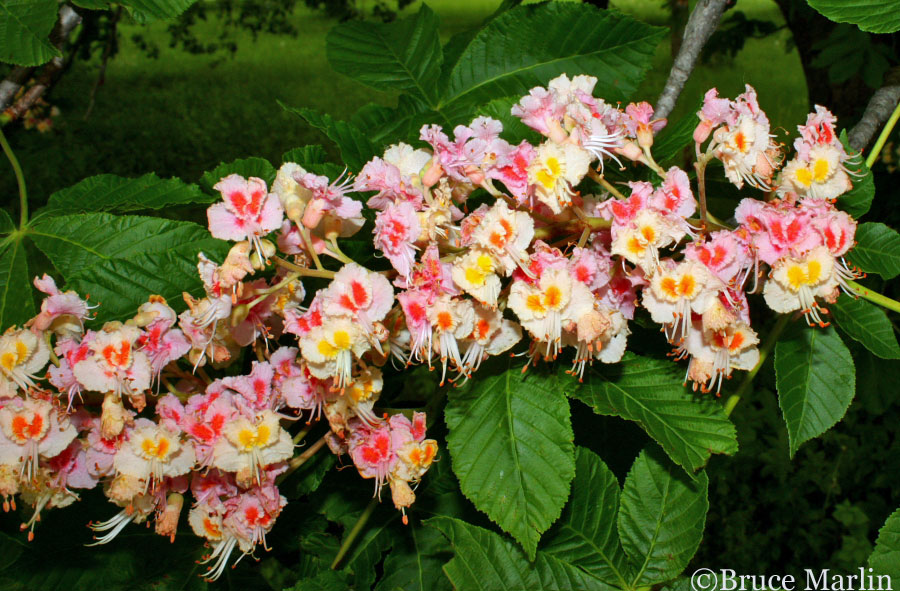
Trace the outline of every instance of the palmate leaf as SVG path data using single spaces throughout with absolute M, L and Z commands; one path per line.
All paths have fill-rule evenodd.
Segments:
M 141 216 L 119 216 L 103 213 L 46 217 L 35 220 L 26 233 L 54 265 L 70 287 L 83 295 L 90 294 L 93 302 L 103 304 L 97 310 L 99 321 L 122 319 L 134 314 L 137 308 L 152 294 L 162 295 L 175 309 L 183 309 L 181 295 L 184 290 L 196 295 L 203 290 L 196 269 L 198 251 L 202 251 L 213 259 L 221 260 L 229 248 L 227 243 L 213 239 L 205 228 L 196 224 Z
M 375 587 L 375 591 L 450 591 L 452 587 L 449 580 L 442 571 L 441 567 L 450 557 L 446 541 L 440 533 L 434 529 L 422 525 L 418 519 L 413 519 L 395 538 L 392 550 L 388 553 L 384 563 L 384 577 L 380 579 Z
M 857 244 L 847 255 L 850 260 L 864 271 L 877 273 L 886 279 L 892 279 L 900 273 L 900 234 L 885 224 L 868 222 L 859 225 L 855 236 Z
M 576 474 L 571 487 L 571 495 L 561 517 L 547 533 L 542 541 L 540 552 L 549 554 L 617 587 L 626 588 L 631 581 L 631 573 L 619 537 L 616 525 L 619 506 L 620 488 L 615 476 L 596 454 L 580 446 L 576 452 Z
M 282 155 L 282 162 L 293 162 L 298 164 L 308 172 L 318 175 L 324 175 L 333 181 L 337 179 L 345 169 L 336 164 L 327 161 L 327 155 L 323 147 L 319 145 L 308 145 L 302 147 L 289 150 Z
M 326 39 L 326 49 L 329 63 L 336 71 L 377 89 L 406 91 L 433 108 L 437 103 L 437 85 L 442 57 L 437 17 L 427 5 L 423 4 L 417 14 L 389 23 L 376 23 L 357 20 L 349 21 L 336 26 L 330 31 Z
M 701 540 L 709 506 L 707 497 L 708 479 L 704 471 L 694 480 L 690 480 L 656 448 L 644 449 L 635 461 L 627 477 L 621 499 L 617 524 L 623 547 L 635 571 L 632 582 L 632 588 L 647 586 L 668 581 L 682 572 L 696 552 Z
M 851 355 L 833 327 L 825 329 L 804 327 L 796 329 L 789 335 L 778 342 L 775 348 L 775 362 L 776 380 L 779 402 L 787 427 L 791 458 L 802 443 L 816 437 L 832 427 L 844 416 L 855 394 L 855 369 Z
M 0 62 L 7 62 L 22 66 L 38 66 L 62 54 L 49 42 L 49 35 L 57 19 L 58 5 L 57 0 L 0 0 Z
M 873 552 L 868 560 L 869 567 L 873 569 L 873 575 L 887 575 L 892 578 L 890 589 L 897 589 L 900 584 L 900 508 L 889 516 L 884 525 L 879 532 Z
M 133 13 L 138 13 L 135 15 L 144 20 L 173 18 L 178 16 L 198 0 L 123 0 L 121 3 L 125 6 L 131 8 Z
M 880 307 L 861 299 L 842 294 L 838 300 L 829 307 L 839 327 L 852 338 L 862 344 L 874 354 L 883 359 L 900 359 L 900 348 L 892 326 L 886 314 Z
M 95 211 L 124 212 L 161 209 L 166 207 L 199 203 L 211 203 L 214 199 L 201 191 L 198 186 L 185 183 L 178 178 L 162 179 L 151 173 L 138 178 L 127 178 L 106 174 L 87 178 L 73 186 L 56 192 L 50 196 L 47 206 L 38 212 L 34 218 L 47 214 L 58 215 Z
M 545 3 L 512 8 L 493 19 L 474 36 L 462 50 L 454 49 L 460 55 L 442 75 L 445 89 L 437 110 L 444 112 L 455 122 L 497 97 L 526 95 L 532 87 L 546 85 L 549 80 L 564 72 L 570 76 L 585 73 L 599 78 L 594 94 L 612 102 L 628 98 L 636 89 L 651 64 L 656 46 L 666 31 L 662 28 L 650 26 L 618 13 L 599 10 L 591 5 L 576 3 Z M 466 38 L 460 38 L 456 45 L 462 45 Z
M 331 115 L 319 113 L 315 109 L 290 107 L 279 101 L 283 109 L 296 114 L 330 138 L 339 148 L 343 162 L 354 172 L 358 172 L 367 161 L 379 152 L 366 133 L 352 123 L 334 119 Z
M 712 453 L 734 454 L 737 450 L 736 430 L 719 405 L 710 399 L 695 396 L 684 386 L 681 371 L 674 363 L 626 353 L 622 361 L 614 365 L 595 365 L 585 374 L 584 383 L 572 385 L 569 394 L 592 407 L 597 414 L 618 416 L 638 423 L 655 440 L 660 444 L 673 461 L 691 473 L 703 467 Z
M 36 313 L 31 286 L 32 278 L 29 273 L 24 244 L 20 235 L 8 234 L 4 236 L 0 235 L 0 334 L 7 328 L 14 325 L 22 325 Z M 0 228 L 12 223 L 5 211 L 0 210 Z
M 526 590 L 565 591 L 573 589 L 587 589 L 599 591 L 613 591 L 614 588 L 591 576 L 581 569 L 561 560 L 552 554 L 538 551 L 533 562 L 529 562 L 522 549 L 501 535 L 458 519 L 447 517 L 434 517 L 426 521 L 425 525 L 438 529 L 449 541 L 455 556 L 442 567 L 455 589 L 470 591 L 491 591 Z
M 832 21 L 855 24 L 865 31 L 873 33 L 890 33 L 900 30 L 900 0 L 807 0 L 810 6 Z
M 519 367 L 509 367 L 509 363 L 497 363 L 491 376 L 486 372 L 460 389 L 450 391 L 445 413 L 449 432 L 447 439 L 454 472 L 459 479 L 462 492 L 479 509 L 522 544 L 529 558 L 534 558 L 539 537 L 558 517 L 569 494 L 569 484 L 575 472 L 573 436 L 568 402 L 552 378 L 536 372 L 523 373 Z

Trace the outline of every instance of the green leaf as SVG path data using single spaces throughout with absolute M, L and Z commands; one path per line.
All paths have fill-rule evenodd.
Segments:
M 576 453 L 576 472 L 569 501 L 560 518 L 544 538 L 540 551 L 551 555 L 615 586 L 626 588 L 631 580 L 628 566 L 616 526 L 619 504 L 620 488 L 617 479 L 597 455 L 585 448 L 578 447 Z
M 437 17 L 427 5 L 423 4 L 417 14 L 389 23 L 381 23 L 353 20 L 335 26 L 326 37 L 326 49 L 329 62 L 336 71 L 376 89 L 407 91 L 432 107 L 437 104 L 437 85 L 442 57 Z
M 552 379 L 535 371 L 523 373 L 520 368 L 498 363 L 495 367 L 506 366 L 505 370 L 490 375 L 486 372 L 460 389 L 450 391 L 445 413 L 449 432 L 447 439 L 454 472 L 458 476 L 463 494 L 496 523 L 520 542 L 530 558 L 534 558 L 539 537 L 559 516 L 569 494 L 569 485 L 575 473 L 573 437 L 568 401 Z
M 17 228 L 11 217 L 4 209 L 0 209 L 0 235 L 8 234 L 12 232 Z
M 348 587 L 348 575 L 341 571 L 336 571 L 327 569 L 322 571 L 314 577 L 298 581 L 289 591 L 347 591 Z
M 344 163 L 353 171 L 359 171 L 365 163 L 373 157 L 378 151 L 365 132 L 349 122 L 334 119 L 331 115 L 321 113 L 313 109 L 289 107 L 279 102 L 285 110 L 295 113 L 312 126 L 323 132 L 338 146 Z
M 900 584 L 900 508 L 893 513 L 889 516 L 884 525 L 879 531 L 874 550 L 868 560 L 868 564 L 873 570 L 873 576 L 886 575 L 891 577 L 892 581 L 889 589 L 897 589 Z M 882 589 L 882 584 L 879 584 L 877 577 L 875 580 L 878 587 Z M 883 588 L 889 587 L 885 583 Z
M 539 144 L 542 140 L 541 136 L 534 130 L 526 125 L 517 117 L 511 114 L 511 107 L 518 103 L 521 96 L 496 98 L 478 109 L 477 114 L 487 116 L 500 121 L 503 125 L 502 137 L 515 146 L 523 140 L 527 140 L 535 145 Z
M 421 110 L 412 100 L 407 102 L 402 94 L 399 100 L 408 103 L 396 108 L 388 107 L 371 103 L 365 105 L 356 111 L 349 120 L 350 123 L 360 129 L 366 130 L 372 142 L 379 145 L 395 143 L 395 139 L 406 139 L 410 135 L 409 122 L 411 113 Z M 407 105 L 411 110 L 404 110 Z
M 900 348 L 892 326 L 886 314 L 880 307 L 861 299 L 842 294 L 835 304 L 831 305 L 830 309 L 839 327 L 852 338 L 862 344 L 870 351 L 882 359 L 900 359 Z
M 98 320 L 123 319 L 133 315 L 140 304 L 144 303 L 151 294 L 162 295 L 176 310 L 183 309 L 181 294 L 185 291 L 197 295 L 203 291 L 196 269 L 197 253 L 202 251 L 213 259 L 221 260 L 227 251 L 228 243 L 213 239 L 205 228 L 194 223 L 139 216 L 117 216 L 104 213 L 43 217 L 36 221 L 26 232 L 65 279 L 68 286 L 83 295 L 90 294 L 92 301 L 103 304 L 98 309 Z
M 131 8 L 138 12 L 144 17 L 149 17 L 153 19 L 165 19 L 177 17 L 193 4 L 197 1 L 195 0 L 124 0 L 122 4 Z
M 666 32 L 664 28 L 650 26 L 621 14 L 578 3 L 545 3 L 514 7 L 493 19 L 470 40 L 450 71 L 444 73 L 447 87 L 439 109 L 453 112 L 452 120 L 462 119 L 476 107 L 485 104 L 498 97 L 526 95 L 533 86 L 546 86 L 549 80 L 563 73 L 573 76 L 580 73 L 588 73 L 599 78 L 594 93 L 612 102 L 625 99 L 633 93 L 651 65 L 657 44 Z
M 246 178 L 255 177 L 263 179 L 269 187 L 273 182 L 277 172 L 273 165 L 263 158 L 254 157 L 243 159 L 238 159 L 228 163 L 220 163 L 215 169 L 205 172 L 200 180 L 201 186 L 211 193 L 216 192 L 213 188 L 221 179 L 231 174 L 237 174 Z
M 886 279 L 892 279 L 900 273 L 900 234 L 884 224 L 868 222 L 858 225 L 855 237 L 857 244 L 847 255 L 850 260 L 864 271 L 877 273 Z
M 445 564 L 443 569 L 455 589 L 468 591 L 553 590 L 589 589 L 593 591 L 613 591 L 614 588 L 592 577 L 580 569 L 558 560 L 555 556 L 539 551 L 533 563 L 529 562 L 520 548 L 499 534 L 455 518 L 445 517 L 434 517 L 424 523 L 439 530 L 449 540 L 454 552 L 454 558 Z
M 343 172 L 343 168 L 333 163 L 327 162 L 327 155 L 323 147 L 319 145 L 309 145 L 302 147 L 289 150 L 282 155 L 282 162 L 292 162 L 298 164 L 309 172 L 319 175 L 327 176 L 330 180 L 334 180 Z
M 39 211 L 38 215 L 49 213 L 54 215 L 103 211 L 126 212 L 144 210 L 158 210 L 166 207 L 199 203 L 211 203 L 213 199 L 201 191 L 196 185 L 188 184 L 176 178 L 162 179 L 151 173 L 138 178 L 125 178 L 107 174 L 87 178 L 73 186 L 56 192 L 50 196 L 47 206 Z
M 676 159 L 686 147 L 693 145 L 693 133 L 699 122 L 694 110 L 674 124 L 670 120 L 654 139 L 652 150 L 655 159 L 664 166 Z
M 900 30 L 900 1 L 896 0 L 807 0 L 810 6 L 832 21 L 855 24 L 865 31 L 872 33 L 890 33 Z
M 62 54 L 49 42 L 49 35 L 57 20 L 58 6 L 56 0 L 0 0 L 0 61 L 7 62 L 22 66 L 38 66 Z
M 852 189 L 837 198 L 837 207 L 857 219 L 869 211 L 875 192 L 875 187 L 872 173 L 866 165 L 863 158 L 856 153 L 850 146 L 846 130 L 841 130 L 840 140 L 848 154 L 852 156 L 851 161 L 847 162 L 848 169 L 854 173 L 851 177 Z
M 452 587 L 441 567 L 452 557 L 445 539 L 436 529 L 423 527 L 416 519 L 411 521 L 394 540 L 393 548 L 384 560 L 384 575 L 375 587 L 375 591 L 451 591 Z
M 110 0 L 73 0 L 73 4 L 78 7 L 93 10 L 105 10 L 109 8 L 109 4 Z
M 332 468 L 336 460 L 336 456 L 332 454 L 316 454 L 303 465 L 299 475 L 293 479 L 296 483 L 295 491 L 297 495 L 308 495 L 315 491 L 321 484 L 325 476 Z
M 36 314 L 31 285 L 32 278 L 29 273 L 24 244 L 20 236 L 10 236 L 0 242 L 0 334 L 8 327 L 15 325 L 22 325 Z
M 705 472 L 701 472 L 696 480 L 691 481 L 654 448 L 641 451 L 627 476 L 621 500 L 617 524 L 625 552 L 636 567 L 632 587 L 647 586 L 668 581 L 682 572 L 696 552 L 701 540 L 709 506 L 707 497 L 708 479 Z
M 736 430 L 720 406 L 708 397 L 697 397 L 683 385 L 683 370 L 675 363 L 625 353 L 622 363 L 612 365 L 594 365 L 586 375 L 583 384 L 573 384 L 569 394 L 592 407 L 596 413 L 603 415 L 615 415 L 638 423 L 657 442 L 675 462 L 691 473 L 705 466 L 712 453 L 734 454 L 737 450 Z
M 778 342 L 775 348 L 776 383 L 780 405 L 787 426 L 791 458 L 801 444 L 821 434 L 833 426 L 843 417 L 855 394 L 855 369 L 851 355 L 832 326 L 826 329 L 802 327 Z

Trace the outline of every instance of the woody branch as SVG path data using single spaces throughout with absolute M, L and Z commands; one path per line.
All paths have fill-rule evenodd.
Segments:
M 695 66 L 703 47 L 717 27 L 728 0 L 699 0 L 691 14 L 685 29 L 683 41 L 674 62 L 665 86 L 655 106 L 654 113 L 655 118 L 665 118 L 671 113 L 684 86 Z

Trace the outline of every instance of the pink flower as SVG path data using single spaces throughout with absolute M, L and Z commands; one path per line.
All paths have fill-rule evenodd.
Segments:
M 34 278 L 34 285 L 40 291 L 48 295 L 41 304 L 41 311 L 30 323 L 33 330 L 42 331 L 49 329 L 62 335 L 71 334 L 79 334 L 83 332 L 83 321 L 88 318 L 89 305 L 73 291 L 61 292 L 57 287 L 53 278 L 45 274 L 40 278 Z
M 400 202 L 388 206 L 376 215 L 375 226 L 375 246 L 384 252 L 394 268 L 404 277 L 408 277 L 415 261 L 415 249 L 413 245 L 418 239 L 421 232 L 421 228 L 415 208 L 408 202 Z
M 662 213 L 683 218 L 687 218 L 693 215 L 696 210 L 697 204 L 691 191 L 690 182 L 686 173 L 679 168 L 673 166 L 667 171 L 665 179 L 661 186 L 653 193 L 649 201 L 650 205 Z
M 212 205 L 207 211 L 210 233 L 216 238 L 233 241 L 248 240 L 253 244 L 262 259 L 265 259 L 259 239 L 280 227 L 284 214 L 281 204 L 275 194 L 269 194 L 265 182 L 261 179 L 252 176 L 249 180 L 235 173 L 220 180 L 213 188 L 222 194 L 224 202 Z
M 271 364 L 267 362 L 253 362 L 250 375 L 244 376 L 226 377 L 221 380 L 224 386 L 240 394 L 244 402 L 248 406 L 249 414 L 252 415 L 259 411 L 266 410 L 272 410 L 276 405 L 276 400 L 272 388 L 275 371 Z

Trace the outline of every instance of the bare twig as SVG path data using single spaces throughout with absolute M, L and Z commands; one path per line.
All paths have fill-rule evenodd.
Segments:
M 117 26 L 124 8 L 120 5 L 114 14 L 110 21 L 109 37 L 103 52 L 99 73 L 91 92 L 89 100 L 88 106 L 83 116 L 83 120 L 87 120 L 92 112 L 95 102 L 96 94 L 100 86 L 104 84 L 106 71 L 109 60 L 116 48 L 117 44 Z
M 848 135 L 849 143 L 854 150 L 859 151 L 866 147 L 900 102 L 900 85 L 891 85 L 883 87 L 876 91 L 870 100 L 861 119 L 850 131 Z
M 64 69 L 65 61 L 63 57 L 55 57 L 49 63 L 45 65 L 40 75 L 33 86 L 13 105 L 6 110 L 2 122 L 4 124 L 21 117 L 51 88 L 60 72 Z M 51 41 L 60 50 L 73 30 L 82 20 L 80 15 L 68 5 L 61 5 L 59 15 L 59 19 L 50 37 Z M 7 82 L 17 72 L 13 71 Z M 17 87 L 13 92 L 13 96 L 18 90 Z
M 674 62 L 668 79 L 655 107 L 654 118 L 665 118 L 671 113 L 681 92 L 697 61 L 703 47 L 717 27 L 728 0 L 699 0 L 691 14 L 685 29 L 683 41 Z

